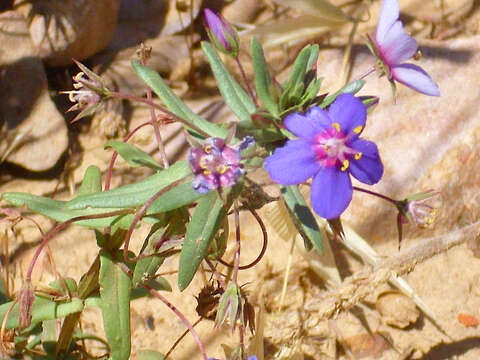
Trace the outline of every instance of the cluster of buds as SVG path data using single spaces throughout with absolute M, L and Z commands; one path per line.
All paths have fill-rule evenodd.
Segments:
M 214 137 L 206 139 L 203 145 L 191 149 L 188 157 L 190 166 L 195 176 L 192 185 L 195 191 L 203 194 L 215 189 L 229 187 L 235 184 L 239 177 L 245 172 L 241 163 L 241 151 L 245 149 L 253 143 L 253 138 L 247 137 L 238 145 L 234 147 L 227 145 L 224 139 Z
M 239 38 L 237 33 L 233 27 L 223 18 L 207 8 L 204 11 L 205 26 L 209 37 L 212 42 L 217 49 L 222 52 L 233 57 L 237 57 L 239 49 Z
M 69 112 L 80 110 L 82 111 L 71 121 L 74 122 L 82 118 L 93 114 L 98 111 L 102 104 L 102 101 L 110 96 L 110 91 L 105 84 L 103 79 L 85 66 L 79 62 L 74 60 L 75 64 L 82 70 L 73 77 L 74 82 L 73 86 L 76 90 L 60 92 L 63 94 L 68 94 L 71 102 L 76 104 L 68 109 Z

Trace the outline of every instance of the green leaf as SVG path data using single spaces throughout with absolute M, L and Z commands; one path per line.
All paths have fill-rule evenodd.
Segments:
M 156 71 L 143 65 L 137 60 L 133 60 L 132 65 L 134 70 L 143 80 L 160 98 L 171 112 L 193 126 L 203 131 L 213 137 L 226 138 L 227 131 L 216 125 L 207 121 L 195 113 L 185 105 L 182 101 L 168 86 Z
M 282 186 L 281 189 L 282 196 L 288 209 L 294 223 L 304 240 L 306 249 L 310 250 L 313 243 L 313 245 L 320 255 L 323 255 L 323 241 L 327 241 L 323 237 L 323 233 L 321 232 L 313 215 L 305 200 L 296 185 L 294 186 Z
M 133 167 L 145 166 L 157 171 L 160 170 L 164 167 L 161 165 L 148 154 L 142 150 L 131 144 L 119 141 L 110 141 L 105 144 L 104 149 L 113 148 L 126 162 Z
M 92 194 L 84 196 L 79 196 L 67 202 L 66 207 L 68 209 L 101 208 L 134 208 L 144 203 L 160 190 L 170 184 L 187 176 L 191 173 L 188 163 L 185 161 L 179 161 L 170 167 L 139 182 L 127 185 L 111 190 L 100 193 Z
M 320 105 L 321 109 L 326 107 L 335 101 L 335 100 L 340 94 L 347 93 L 356 94 L 364 86 L 366 82 L 363 80 L 357 80 L 348 84 L 341 89 L 330 95 L 326 97 L 325 98 Z
M 102 190 L 102 181 L 101 179 L 102 175 L 100 170 L 97 166 L 90 165 L 85 172 L 82 183 L 78 192 L 78 195 L 84 195 L 103 191 Z
M 305 78 L 306 73 L 313 64 L 312 61 L 313 57 L 317 58 L 318 54 L 318 45 L 306 45 L 300 52 L 297 56 L 295 61 L 292 67 L 289 77 L 285 84 L 289 84 L 284 87 L 288 87 L 290 83 L 294 90 L 299 83 L 303 83 Z
M 178 161 L 173 166 L 136 183 L 127 185 L 108 191 L 78 196 L 69 202 L 65 202 L 37 196 L 26 193 L 8 193 L 2 194 L 3 199 L 18 207 L 26 206 L 32 211 L 46 216 L 60 222 L 66 221 L 75 217 L 96 214 L 100 214 L 127 208 L 134 208 L 142 205 L 156 193 L 164 187 L 186 176 L 191 173 L 188 164 L 184 161 Z M 175 209 L 190 204 L 203 196 L 193 190 L 190 181 L 179 185 L 159 197 L 150 207 L 147 211 L 147 215 L 154 214 Z M 98 228 L 110 226 L 120 220 L 118 226 L 128 228 L 134 215 L 129 214 L 105 218 L 77 221 L 76 225 Z
M 31 211 L 48 217 L 59 222 L 63 222 L 79 216 L 107 213 L 113 211 L 120 210 L 120 208 L 87 208 L 76 210 L 67 209 L 65 205 L 68 204 L 63 201 L 59 201 L 44 197 L 37 196 L 26 193 L 7 193 L 2 194 L 2 198 L 15 206 L 20 207 L 26 206 Z M 112 217 L 96 219 L 86 220 L 76 222 L 77 225 L 85 226 L 95 228 L 99 228 L 109 226 L 119 219 L 119 216 L 112 216 Z
M 269 113 L 276 118 L 279 118 L 280 114 L 279 115 L 278 105 L 272 95 L 270 90 L 272 85 L 267 63 L 264 56 L 263 50 L 260 44 L 256 38 L 251 38 L 251 49 L 253 60 L 254 69 L 255 77 L 255 84 L 257 95 Z
M 163 354 L 159 352 L 152 350 L 141 350 L 138 355 L 138 360 L 162 360 L 165 358 Z
M 181 252 L 180 259 L 178 277 L 178 284 L 181 292 L 189 285 L 195 274 L 199 265 L 206 255 L 208 249 L 212 240 L 216 234 L 218 229 L 226 215 L 226 210 L 224 204 L 217 191 L 211 191 L 199 201 L 191 220 L 187 227 L 185 238 Z
M 149 286 L 153 289 L 159 291 L 163 291 L 172 292 L 172 288 L 168 281 L 163 277 L 157 277 L 154 279 L 150 279 L 144 283 Z M 132 300 L 133 300 L 144 297 L 151 297 L 151 295 L 149 291 L 143 287 L 139 287 L 141 288 L 136 288 L 132 289 L 131 301 Z
M 72 298 L 71 301 L 61 302 L 56 302 L 52 300 L 36 296 L 33 305 L 31 327 L 43 321 L 61 318 L 66 316 L 83 310 L 83 301 L 77 298 Z M 18 328 L 19 324 L 18 322 L 19 314 L 18 303 L 14 305 L 8 317 L 6 324 L 6 329 Z M 4 304 L 0 305 L 0 322 L 2 322 L 6 314 L 14 302 L 9 302 Z
M 141 259 L 137 261 L 132 279 L 132 283 L 133 287 L 137 287 L 145 280 L 143 279 L 148 279 L 155 274 L 158 269 L 162 264 L 165 258 L 164 257 L 152 255 Z
M 131 347 L 130 320 L 130 304 L 131 282 L 129 277 L 105 250 L 101 250 L 100 255 L 100 267 L 99 282 L 101 286 L 100 293 L 101 301 L 101 307 L 105 333 L 111 350 L 111 360 L 128 360 L 130 355 Z
M 225 102 L 231 109 L 233 111 L 240 121 L 251 121 L 251 114 L 256 113 L 256 106 L 250 97 L 230 74 L 217 53 L 210 43 L 204 41 L 201 44 L 204 52 L 210 64 L 213 73 L 215 77 L 221 94 Z

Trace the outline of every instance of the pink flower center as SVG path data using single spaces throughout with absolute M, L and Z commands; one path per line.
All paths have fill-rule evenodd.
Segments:
M 313 148 L 317 158 L 321 165 L 326 167 L 337 166 L 343 171 L 347 170 L 350 164 L 349 159 L 353 156 L 355 160 L 361 159 L 362 153 L 349 146 L 349 141 L 354 134 L 347 134 L 347 135 L 342 132 L 339 123 L 333 123 L 330 127 L 317 135 L 314 141 Z

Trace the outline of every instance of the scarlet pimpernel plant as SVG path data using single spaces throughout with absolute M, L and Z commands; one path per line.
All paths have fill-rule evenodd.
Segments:
M 434 222 L 435 208 L 427 203 L 434 192 L 419 193 L 399 201 L 351 183 L 353 178 L 366 185 L 374 185 L 382 180 L 384 169 L 379 148 L 362 133 L 367 125 L 367 115 L 380 101 L 375 95 L 358 95 L 367 80 L 356 80 L 332 93 L 321 92 L 322 79 L 318 77 L 319 45 L 309 44 L 299 51 L 285 80 L 281 82 L 274 77 L 259 41 L 253 37 L 250 42 L 253 67 L 253 81 L 247 77 L 240 59 L 240 39 L 234 26 L 210 9 L 204 9 L 204 21 L 210 41 L 202 41 L 201 46 L 225 103 L 234 115 L 235 121 L 214 124 L 193 111 L 181 100 L 156 71 L 148 66 L 148 49 L 144 46 L 139 50 L 140 58 L 132 61 L 133 72 L 147 84 L 147 96 L 119 93 L 107 88 L 101 76 L 79 63 L 80 71 L 75 77 L 75 89 L 63 92 L 75 103 L 70 110 L 80 111 L 75 121 L 92 114 L 113 98 L 142 103 L 150 108 L 151 118 L 132 131 L 123 141 L 109 141 L 104 148 L 113 152 L 108 170 L 103 175 L 98 167 L 90 166 L 86 171 L 79 191 L 71 200 L 63 201 L 22 193 L 3 193 L 2 198 L 15 207 L 22 207 L 58 222 L 52 230 L 42 235 L 42 240 L 32 259 L 26 275 L 26 284 L 17 298 L 0 304 L 1 329 L 15 332 L 16 350 L 18 356 L 35 351 L 36 358 L 78 358 L 87 351 L 81 347 L 84 338 L 94 339 L 104 345 L 105 359 L 126 360 L 131 356 L 130 302 L 138 296 L 150 296 L 157 299 L 183 323 L 198 345 L 198 353 L 204 360 L 211 359 L 194 325 L 179 308 L 163 295 L 161 291 L 172 291 L 172 285 L 158 273 L 168 257 L 178 256 L 177 289 L 184 291 L 201 267 L 211 272 L 211 281 L 197 296 L 199 313 L 206 322 L 215 318 L 216 331 L 221 331 L 225 324 L 240 337 L 238 343 L 226 356 L 230 359 L 256 360 L 258 355 L 246 347 L 247 330 L 255 331 L 255 308 L 250 295 L 255 286 L 239 283 L 238 272 L 255 266 L 268 249 L 268 232 L 257 210 L 267 203 L 282 200 L 307 249 L 322 254 L 328 241 L 323 230 L 328 222 L 335 233 L 342 234 L 341 216 L 350 204 L 355 190 L 370 194 L 391 202 L 398 214 L 398 228 L 400 240 L 402 226 L 408 221 L 422 227 Z M 418 49 L 417 42 L 406 33 L 399 19 L 399 8 L 396 0 L 384 0 L 376 32 L 370 46 L 378 61 L 377 69 L 394 85 L 399 82 L 423 94 L 439 97 L 439 87 L 422 68 L 404 61 L 413 57 Z M 47 294 L 34 286 L 31 281 L 37 259 L 53 237 L 71 224 L 94 229 L 99 253 L 81 279 L 63 278 L 49 284 Z M 160 118 L 182 124 L 184 138 L 190 145 L 187 159 L 172 162 L 165 154 L 160 133 Z M 249 265 L 243 262 L 240 211 L 249 211 L 261 229 L 259 254 Z M 151 175 L 139 181 L 111 189 L 113 170 L 118 155 L 133 167 L 144 167 L 151 170 Z M 106 340 L 81 333 L 79 326 L 80 315 L 88 305 L 101 309 Z M 151 125 L 156 135 L 161 162 L 128 142 L 138 129 Z M 265 171 L 280 196 L 268 195 L 250 174 L 255 171 Z M 139 251 L 131 251 L 130 242 L 140 222 L 150 229 Z M 164 359 L 163 348 L 145 353 L 144 359 Z M 239 73 L 239 82 L 221 57 L 231 57 Z M 234 250 L 232 259 L 224 259 L 228 242 Z M 309 187 L 311 207 L 299 186 Z M 232 221 L 235 225 L 233 240 L 229 236 Z

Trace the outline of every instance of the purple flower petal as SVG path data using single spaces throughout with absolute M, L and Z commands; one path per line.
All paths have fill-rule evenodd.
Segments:
M 311 142 L 300 140 L 291 140 L 283 147 L 276 149 L 273 154 L 265 159 L 264 167 L 268 172 L 270 176 L 275 182 L 286 185 L 298 184 L 305 181 L 319 171 L 321 167 L 320 163 L 317 161 Z
M 383 57 L 385 62 L 390 66 L 398 64 L 414 56 L 418 49 L 418 45 L 415 39 L 409 36 L 405 31 L 401 22 L 397 21 L 392 26 L 387 33 L 382 43 L 377 44 Z
M 382 177 L 384 168 L 379 155 L 377 145 L 373 142 L 361 139 L 356 139 L 350 143 L 350 147 L 362 153 L 361 158 L 357 160 L 353 158 L 350 159 L 350 163 L 349 170 L 352 175 L 361 182 L 370 185 L 377 183 Z
M 341 171 L 336 167 L 325 167 L 320 170 L 314 178 L 311 187 L 311 200 L 314 210 L 322 217 L 328 219 L 336 218 L 340 216 L 342 212 L 346 209 L 352 198 L 352 186 L 349 174 L 345 171 Z
M 290 131 L 297 136 L 303 138 L 307 140 L 312 140 L 320 132 L 331 125 L 331 121 L 326 111 L 318 107 L 311 107 L 305 114 L 301 114 L 296 112 L 289 114 L 284 120 L 284 126 Z
M 391 70 L 394 79 L 399 82 L 421 93 L 432 96 L 440 96 L 439 87 L 423 69 L 416 65 L 407 63 L 394 66 Z
M 205 194 L 212 190 L 216 189 L 218 186 L 218 181 L 216 177 L 212 175 L 207 176 L 201 173 L 195 176 L 195 177 L 192 181 L 192 187 L 196 192 L 201 194 Z
M 189 152 L 188 159 L 190 166 L 191 170 L 195 173 L 201 170 L 200 164 L 200 160 L 204 153 L 201 149 L 197 148 L 191 148 Z
M 214 12 L 207 8 L 204 11 L 204 16 L 206 23 L 207 27 L 224 47 L 228 50 L 232 50 L 231 49 L 230 45 L 225 36 L 224 31 L 230 32 L 227 24 Z
M 348 134 L 353 133 L 358 136 L 364 128 L 367 114 L 366 109 L 362 102 L 357 98 L 351 94 L 340 94 L 330 106 L 328 112 L 333 124 L 334 123 L 338 123 L 340 125 L 340 129 L 343 134 Z
M 384 0 L 382 6 L 381 12 L 380 14 L 376 32 L 376 40 L 378 44 L 382 44 L 388 31 L 399 18 L 399 6 L 397 0 Z

